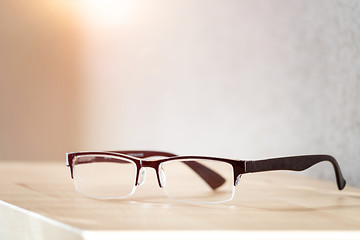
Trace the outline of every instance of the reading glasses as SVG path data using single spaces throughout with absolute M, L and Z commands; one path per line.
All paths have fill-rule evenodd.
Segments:
M 246 160 L 237 160 L 214 157 L 196 156 L 178 156 L 172 153 L 156 151 L 120 151 L 88 152 L 74 152 L 66 154 L 66 163 L 70 170 L 71 176 L 74 180 L 75 188 L 79 193 L 88 197 L 100 199 L 117 199 L 129 197 L 135 192 L 136 187 L 144 183 L 147 167 L 155 169 L 159 186 L 164 189 L 167 196 L 176 200 L 199 203 L 213 203 L 229 201 L 234 197 L 235 189 L 243 174 L 279 170 L 302 171 L 320 162 L 327 161 L 331 163 L 335 172 L 338 189 L 341 190 L 345 187 L 346 183 L 336 159 L 329 155 L 307 155 L 284 157 L 250 161 Z M 162 157 L 155 160 L 146 159 L 152 157 Z

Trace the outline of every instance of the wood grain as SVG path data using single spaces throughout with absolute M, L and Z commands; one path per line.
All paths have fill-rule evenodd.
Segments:
M 314 230 L 318 231 L 339 230 L 360 230 L 360 190 L 352 187 L 347 187 L 342 191 L 338 191 L 335 182 L 326 182 L 308 178 L 295 174 L 277 172 L 273 173 L 249 174 L 243 176 L 237 190 L 234 200 L 226 203 L 216 204 L 189 204 L 179 203 L 167 198 L 162 190 L 158 187 L 154 171 L 148 171 L 145 184 L 139 187 L 133 196 L 125 200 L 95 200 L 86 198 L 75 192 L 67 167 L 63 163 L 57 162 L 48 163 L 32 162 L 0 162 L 0 200 L 82 230 L 98 231 L 166 230 L 264 230 L 280 231 L 285 230 Z M 4 208 L 0 208 L 1 214 L 4 214 Z

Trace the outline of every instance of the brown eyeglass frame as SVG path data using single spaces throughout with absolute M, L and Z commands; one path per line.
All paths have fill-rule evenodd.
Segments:
M 120 157 L 131 161 L 135 163 L 137 168 L 135 181 L 136 185 L 139 185 L 138 181 L 141 167 L 147 167 L 154 168 L 157 176 L 159 186 L 163 187 L 160 180 L 160 176 L 159 172 L 161 163 L 174 160 L 184 160 L 189 159 L 189 161 L 184 161 L 184 163 L 194 171 L 214 190 L 221 186 L 226 180 L 216 172 L 216 169 L 211 169 L 193 160 L 214 160 L 228 163 L 232 165 L 234 177 L 234 186 L 237 185 L 242 174 L 279 170 L 302 171 L 320 162 L 327 161 L 331 163 L 335 172 L 338 190 L 341 190 L 345 187 L 346 183 L 338 163 L 335 158 L 329 155 L 308 155 L 294 156 L 256 160 L 237 160 L 214 157 L 196 156 L 178 156 L 172 153 L 157 151 L 89 151 L 87 152 L 74 152 L 66 154 L 66 164 L 70 169 L 71 176 L 73 179 L 73 169 L 76 157 L 81 156 L 96 156 L 96 155 Z M 166 157 L 158 160 L 145 161 L 144 159 L 150 157 Z M 103 158 L 98 158 L 94 157 L 90 162 L 95 162 L 99 161 L 104 162 Z M 111 159 L 107 159 L 106 161 L 117 162 L 122 161 L 118 159 L 115 158 Z

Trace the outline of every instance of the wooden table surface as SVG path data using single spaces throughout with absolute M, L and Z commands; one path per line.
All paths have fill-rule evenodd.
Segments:
M 86 198 L 75 192 L 68 168 L 61 162 L 0 162 L 0 239 L 51 239 L 97 239 L 142 239 L 144 234 L 146 239 L 166 239 L 170 236 L 174 239 L 190 239 L 189 235 L 199 240 L 203 237 L 202 233 L 213 233 L 205 239 L 216 239 L 220 236 L 225 236 L 229 239 L 254 239 L 269 238 L 286 239 L 291 231 L 293 237 L 317 239 L 337 239 L 340 235 L 342 239 L 360 239 L 360 189 L 347 186 L 344 191 L 338 191 L 335 182 L 327 182 L 308 178 L 298 174 L 280 172 L 249 174 L 243 176 L 240 183 L 236 188 L 235 198 L 230 202 L 214 204 L 190 204 L 180 203 L 169 199 L 157 184 L 155 174 L 151 169 L 147 170 L 147 178 L 145 184 L 137 188 L 134 195 L 124 200 L 96 200 Z M 238 233 L 246 233 L 242 238 Z

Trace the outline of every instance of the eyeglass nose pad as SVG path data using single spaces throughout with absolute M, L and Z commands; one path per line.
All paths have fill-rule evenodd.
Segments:
M 159 175 L 161 187 L 164 188 L 166 185 L 166 178 L 165 173 L 162 167 L 159 169 Z
M 237 186 L 239 184 L 241 176 L 243 175 L 241 174 L 240 173 L 237 177 L 235 182 L 235 186 Z
M 141 168 L 139 172 L 138 185 L 142 185 L 145 181 L 146 177 L 146 170 L 143 168 Z

